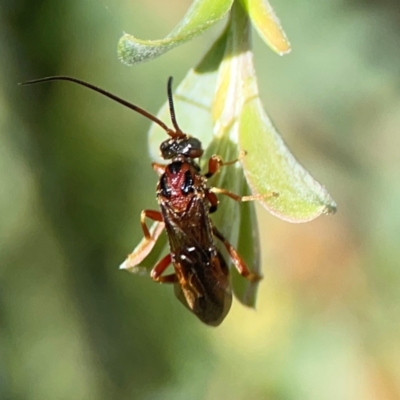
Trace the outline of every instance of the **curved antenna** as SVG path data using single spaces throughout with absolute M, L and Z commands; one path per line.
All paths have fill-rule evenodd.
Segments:
M 19 84 L 23 86 L 51 81 L 55 81 L 60 80 L 69 81 L 81 85 L 99 93 L 119 103 L 151 120 L 165 130 L 167 134 L 173 138 L 180 135 L 181 131 L 175 132 L 168 127 L 168 126 L 155 116 L 142 108 L 131 103 L 105 90 L 95 86 L 91 84 L 76 78 L 65 76 L 52 76 L 39 79 L 27 81 Z
M 176 120 L 175 112 L 174 107 L 172 91 L 172 84 L 173 78 L 171 75 L 168 79 L 167 90 L 168 101 L 171 120 L 174 128 L 175 128 L 174 137 L 181 137 L 186 135 L 183 132 L 180 128 Z

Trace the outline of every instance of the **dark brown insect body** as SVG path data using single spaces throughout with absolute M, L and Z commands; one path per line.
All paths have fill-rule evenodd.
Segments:
M 262 278 L 250 272 L 245 263 L 236 251 L 212 223 L 209 214 L 217 209 L 218 200 L 215 193 L 224 194 L 237 201 L 255 200 L 256 196 L 241 197 L 223 189 L 209 187 L 206 180 L 217 172 L 221 166 L 234 163 L 238 160 L 225 163 L 217 156 L 212 156 L 208 163 L 208 172 L 202 175 L 198 164 L 195 160 L 202 156 L 203 150 L 200 141 L 182 132 L 176 122 L 171 90 L 172 78 L 168 80 L 168 96 L 171 118 L 175 130 L 170 129 L 156 117 L 141 108 L 99 88 L 74 78 L 59 76 L 30 81 L 24 84 L 29 84 L 55 80 L 65 80 L 74 82 L 96 91 L 132 109 L 148 118 L 163 128 L 170 137 L 160 145 L 161 156 L 170 163 L 166 165 L 153 163 L 153 168 L 159 173 L 160 177 L 157 188 L 157 198 L 161 211 L 151 210 L 143 210 L 141 216 L 141 223 L 145 238 L 123 264 L 123 269 L 135 269 L 151 251 L 164 228 L 168 237 L 170 252 L 158 262 L 151 272 L 151 278 L 158 282 L 174 284 L 176 297 L 201 320 L 206 324 L 216 326 L 221 323 L 229 311 L 232 300 L 229 278 L 229 272 L 226 262 L 216 247 L 214 237 L 222 241 L 239 273 L 252 282 Z M 150 231 L 145 222 L 146 217 L 156 221 L 154 229 Z M 172 262 L 175 273 L 168 275 L 162 275 Z
M 204 322 L 211 325 L 218 325 L 222 320 L 229 310 L 232 300 L 229 279 L 229 271 L 222 257 L 217 250 L 214 243 L 211 221 L 209 215 L 211 204 L 208 198 L 209 194 L 205 178 L 199 174 L 198 168 L 183 160 L 178 156 L 172 163 L 167 166 L 158 184 L 157 195 L 170 246 L 170 253 L 171 261 L 175 268 L 175 292 L 178 298 L 185 304 Z M 160 271 L 155 270 L 153 277 Z

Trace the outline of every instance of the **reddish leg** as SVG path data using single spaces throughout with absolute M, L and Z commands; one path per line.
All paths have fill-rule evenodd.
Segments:
M 211 192 L 207 190 L 206 192 L 206 196 L 209 201 L 211 205 L 209 212 L 212 213 L 216 211 L 217 209 L 218 203 L 218 199 L 215 193 Z
M 212 155 L 209 160 L 208 163 L 208 172 L 205 174 L 206 178 L 209 178 L 219 171 L 222 166 L 225 166 L 234 164 L 240 160 L 244 157 L 246 153 L 243 151 L 241 151 L 238 158 L 234 160 L 226 162 L 224 162 L 220 156 L 216 155 Z
M 162 283 L 173 283 L 177 282 L 177 279 L 176 274 L 172 274 L 164 276 L 161 276 L 171 263 L 171 254 L 168 254 L 160 260 L 152 270 L 150 274 L 151 277 L 154 281 Z
M 275 192 L 274 192 L 267 194 L 260 194 L 245 196 L 240 196 L 225 189 L 212 187 L 209 190 L 214 193 L 226 195 L 227 196 L 238 202 L 252 201 L 259 200 L 264 200 L 270 197 L 275 197 L 279 196 L 279 194 Z
M 147 256 L 151 251 L 162 232 L 165 226 L 163 222 L 162 215 L 159 211 L 151 210 L 143 210 L 141 214 L 141 224 L 144 235 L 144 237 L 140 243 L 128 257 L 124 264 L 124 269 L 131 269 L 139 265 Z M 151 231 L 148 228 L 145 221 L 146 218 L 149 218 L 157 222 L 157 223 L 153 225 Z
M 249 270 L 245 262 L 241 257 L 236 250 L 216 227 L 213 226 L 213 232 L 216 237 L 222 241 L 230 256 L 236 268 L 240 274 L 251 282 L 255 282 L 261 280 L 262 276 L 257 274 L 250 271 Z
M 163 222 L 163 218 L 161 212 L 154 210 L 143 210 L 141 213 L 141 224 L 144 235 L 146 240 L 152 240 L 152 238 L 148 228 L 145 221 L 146 218 L 152 219 L 154 221 Z

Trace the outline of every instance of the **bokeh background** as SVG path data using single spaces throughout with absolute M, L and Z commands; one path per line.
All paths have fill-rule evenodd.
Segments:
M 146 143 L 147 120 L 126 109 L 80 87 L 61 82 L 31 87 L 19 87 L 16 82 L 57 74 L 69 74 L 93 82 L 156 113 L 165 99 L 165 83 L 170 74 L 179 82 L 190 67 L 195 66 L 224 25 L 148 64 L 126 68 L 116 57 L 116 43 L 124 30 L 141 38 L 163 38 L 181 18 L 190 4 L 189 0 L 152 1 L 99 1 L 1 0 L 0 9 L 0 399 L 248 399 L 288 400 L 399 399 L 400 395 L 400 2 L 386 0 L 272 1 L 292 44 L 292 54 L 281 58 L 274 54 L 254 35 L 256 63 L 264 105 L 294 154 L 328 189 L 338 204 L 338 214 L 305 224 L 288 224 L 258 209 L 261 230 L 264 280 L 260 287 L 257 311 L 249 310 L 236 301 L 224 323 L 216 329 L 202 325 L 174 298 L 172 288 L 118 270 L 118 266 L 142 237 L 138 216 L 143 208 L 156 207 L 155 188 L 157 178 L 151 168 Z

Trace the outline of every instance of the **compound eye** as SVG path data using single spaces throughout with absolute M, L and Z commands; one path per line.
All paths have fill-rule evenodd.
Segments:
M 173 158 L 176 154 L 176 150 L 174 148 L 175 143 L 169 139 L 161 143 L 160 147 L 160 151 L 163 158 L 165 159 L 169 159 Z
M 160 180 L 160 187 L 162 196 L 167 197 L 167 198 L 171 197 L 171 189 L 168 184 L 168 180 L 166 174 L 163 174 Z
M 193 188 L 194 180 L 192 174 L 190 170 L 185 171 L 184 182 L 181 188 L 183 194 L 187 195 L 188 194 L 194 191 L 194 186 Z
M 192 158 L 197 158 L 202 156 L 203 155 L 203 151 L 201 142 L 198 139 L 194 138 L 189 138 L 187 141 L 187 155 Z
M 188 157 L 193 158 L 198 158 L 202 156 L 203 154 L 203 149 L 191 149 L 188 154 Z
M 187 140 L 188 146 L 189 144 L 192 149 L 202 149 L 202 145 L 200 141 L 200 140 L 196 139 L 198 138 L 191 137 Z

